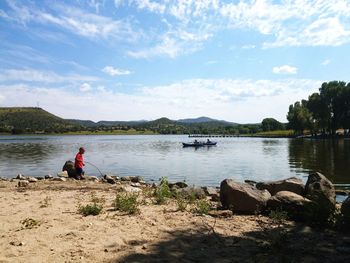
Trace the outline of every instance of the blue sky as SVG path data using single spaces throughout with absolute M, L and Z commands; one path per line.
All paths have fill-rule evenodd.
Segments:
M 0 106 L 39 106 L 61 117 L 97 120 L 150 120 L 165 116 L 174 119 L 204 116 L 242 123 L 260 122 L 264 117 L 272 117 L 285 122 L 289 105 L 318 90 L 322 82 L 336 80 L 349 81 L 350 37 L 350 0 L 281 0 L 231 1 L 209 0 L 188 0 L 170 1 L 133 0 L 19 1 L 2 0 L 0 6 Z

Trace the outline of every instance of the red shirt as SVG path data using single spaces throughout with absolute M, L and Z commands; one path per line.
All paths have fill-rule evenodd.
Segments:
M 81 153 L 77 153 L 75 159 L 75 168 L 83 168 L 84 164 L 85 166 L 83 156 Z

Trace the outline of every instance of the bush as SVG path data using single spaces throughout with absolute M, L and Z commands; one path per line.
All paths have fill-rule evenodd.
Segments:
M 200 199 L 202 200 L 198 200 L 195 204 L 194 212 L 197 213 L 201 215 L 208 214 L 211 208 L 211 206 L 209 202 L 205 199 Z
M 184 195 L 180 193 L 176 195 L 177 210 L 182 212 L 186 211 L 187 206 L 188 204 L 188 200 L 183 196 Z
M 93 216 L 99 215 L 103 208 L 102 205 L 96 204 L 98 203 L 94 203 L 92 204 L 88 204 L 84 206 L 79 206 L 78 209 L 79 213 L 83 215 L 84 216 L 94 215 Z
M 166 199 L 171 197 L 172 195 L 171 191 L 169 187 L 168 181 L 166 177 L 162 177 L 160 180 L 160 182 L 159 186 L 155 189 L 154 194 L 156 204 L 164 204 L 166 201 Z
M 288 219 L 288 214 L 287 212 L 280 209 L 276 209 L 278 210 L 271 210 L 269 214 L 269 218 L 271 218 L 274 224 L 281 225 L 284 221 Z
M 113 207 L 117 210 L 122 211 L 120 212 L 125 212 L 129 214 L 135 214 L 139 212 L 138 204 L 137 200 L 138 194 L 118 193 L 113 203 Z

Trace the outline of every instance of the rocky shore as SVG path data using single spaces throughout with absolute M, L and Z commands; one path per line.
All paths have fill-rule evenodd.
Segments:
M 335 202 L 335 189 L 326 177 L 318 173 L 311 173 L 305 186 L 298 178 L 289 178 L 282 181 L 237 183 L 230 179 L 224 180 L 219 187 L 194 187 L 182 182 L 169 183 L 164 179 L 156 184 L 145 183 L 141 177 L 121 177 L 110 175 L 99 177 L 88 177 L 80 181 L 70 178 L 67 170 L 57 176 L 31 177 L 19 175 L 12 179 L 0 179 L 0 196 L 1 200 L 0 219 L 0 262 L 258 262 L 320 262 L 347 262 L 350 258 L 350 236 L 347 231 L 350 217 L 350 201 L 348 197 L 341 206 Z M 92 215 L 92 208 L 98 208 L 96 215 Z M 86 210 L 90 215 L 81 212 Z

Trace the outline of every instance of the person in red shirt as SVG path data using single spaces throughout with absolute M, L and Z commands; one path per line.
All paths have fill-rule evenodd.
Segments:
M 85 165 L 83 155 L 85 152 L 85 150 L 82 146 L 81 148 L 80 146 L 79 151 L 76 155 L 75 160 L 75 166 L 76 174 L 76 179 L 79 180 L 84 179 L 84 172 L 83 168 Z

